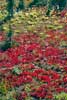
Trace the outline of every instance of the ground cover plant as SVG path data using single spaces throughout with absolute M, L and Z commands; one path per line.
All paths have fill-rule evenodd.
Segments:
M 54 10 L 51 11 L 50 16 L 46 16 L 46 8 L 44 7 L 34 7 L 30 9 L 29 9 L 25 11 L 25 10 L 17 12 L 14 13 L 10 20 L 9 20 L 5 23 L 3 23 L 1 28 L 0 35 L 0 47 L 2 46 L 0 49 L 0 100 L 67 100 L 67 11 L 65 8 L 63 11 L 59 12 L 56 13 Z M 4 18 L 4 14 L 5 13 L 1 13 L 0 19 Z M 6 12 L 5 16 L 7 16 L 7 14 Z M 3 44 L 5 44 L 4 47 L 3 46 Z

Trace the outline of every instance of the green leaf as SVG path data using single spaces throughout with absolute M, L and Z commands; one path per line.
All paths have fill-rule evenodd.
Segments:
M 15 67 L 12 71 L 13 73 L 18 75 L 22 72 L 21 71 L 19 68 Z

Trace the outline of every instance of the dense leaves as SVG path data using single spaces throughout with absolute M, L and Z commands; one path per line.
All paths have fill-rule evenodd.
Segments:
M 18 36 L 15 36 L 13 40 L 14 40 L 19 43 L 19 47 L 13 46 L 13 48 L 9 49 L 8 50 L 4 52 L 0 52 L 1 59 L 0 60 L 0 68 L 1 78 L 5 79 L 10 85 L 8 85 L 14 88 L 17 88 L 16 91 L 17 94 L 17 90 L 19 94 L 19 97 L 16 93 L 17 99 L 20 100 L 20 98 L 24 99 L 32 97 L 39 98 L 49 98 L 51 100 L 54 94 L 57 93 L 57 94 L 62 92 L 66 92 L 67 94 L 66 84 L 67 86 L 67 72 L 66 65 L 67 67 L 66 58 L 67 60 L 66 55 L 64 51 L 66 50 L 67 53 L 67 50 L 65 49 L 60 49 L 57 44 L 53 46 L 51 46 L 49 39 L 47 42 L 48 36 L 44 41 L 39 39 L 41 38 L 35 34 L 31 33 L 26 33 L 28 34 L 22 34 Z M 50 34 L 50 39 L 52 35 L 50 32 L 52 31 L 50 31 L 46 34 Z M 4 73 L 4 76 L 1 75 Z M 59 37 L 62 35 L 61 33 Z M 57 33 L 58 35 L 60 34 L 58 33 Z M 57 42 L 59 43 L 58 40 Z M 41 43 L 43 42 L 44 44 Z M 51 41 L 53 41 L 52 39 Z M 36 83 L 36 87 L 35 85 Z M 7 90 L 9 90 L 8 88 Z M 20 93 L 21 91 L 21 95 Z M 46 43 L 48 44 L 45 44 Z
M 9 46 L 5 44 L 4 49 L 7 49 L 5 50 L 1 49 L 0 52 L 0 100 L 58 100 L 67 99 L 67 23 L 67 11 L 65 10 L 61 12 L 59 16 L 56 16 L 54 12 L 53 11 L 50 17 L 45 16 L 44 11 L 46 14 L 45 9 L 46 8 L 36 8 L 38 7 L 34 8 L 25 12 L 24 11 L 20 11 L 20 12 L 14 14 L 14 18 L 10 18 L 12 19 L 7 23 L 3 24 L 3 31 L 0 32 L 0 44 L 8 42 Z M 11 30 L 9 30 L 9 22 L 10 24 Z M 12 33 L 13 31 L 14 33 L 14 34 Z M 11 43 L 9 42 L 10 40 L 11 42 Z M 7 39 L 8 36 L 8 41 Z M 9 47 L 10 45 L 10 49 Z

